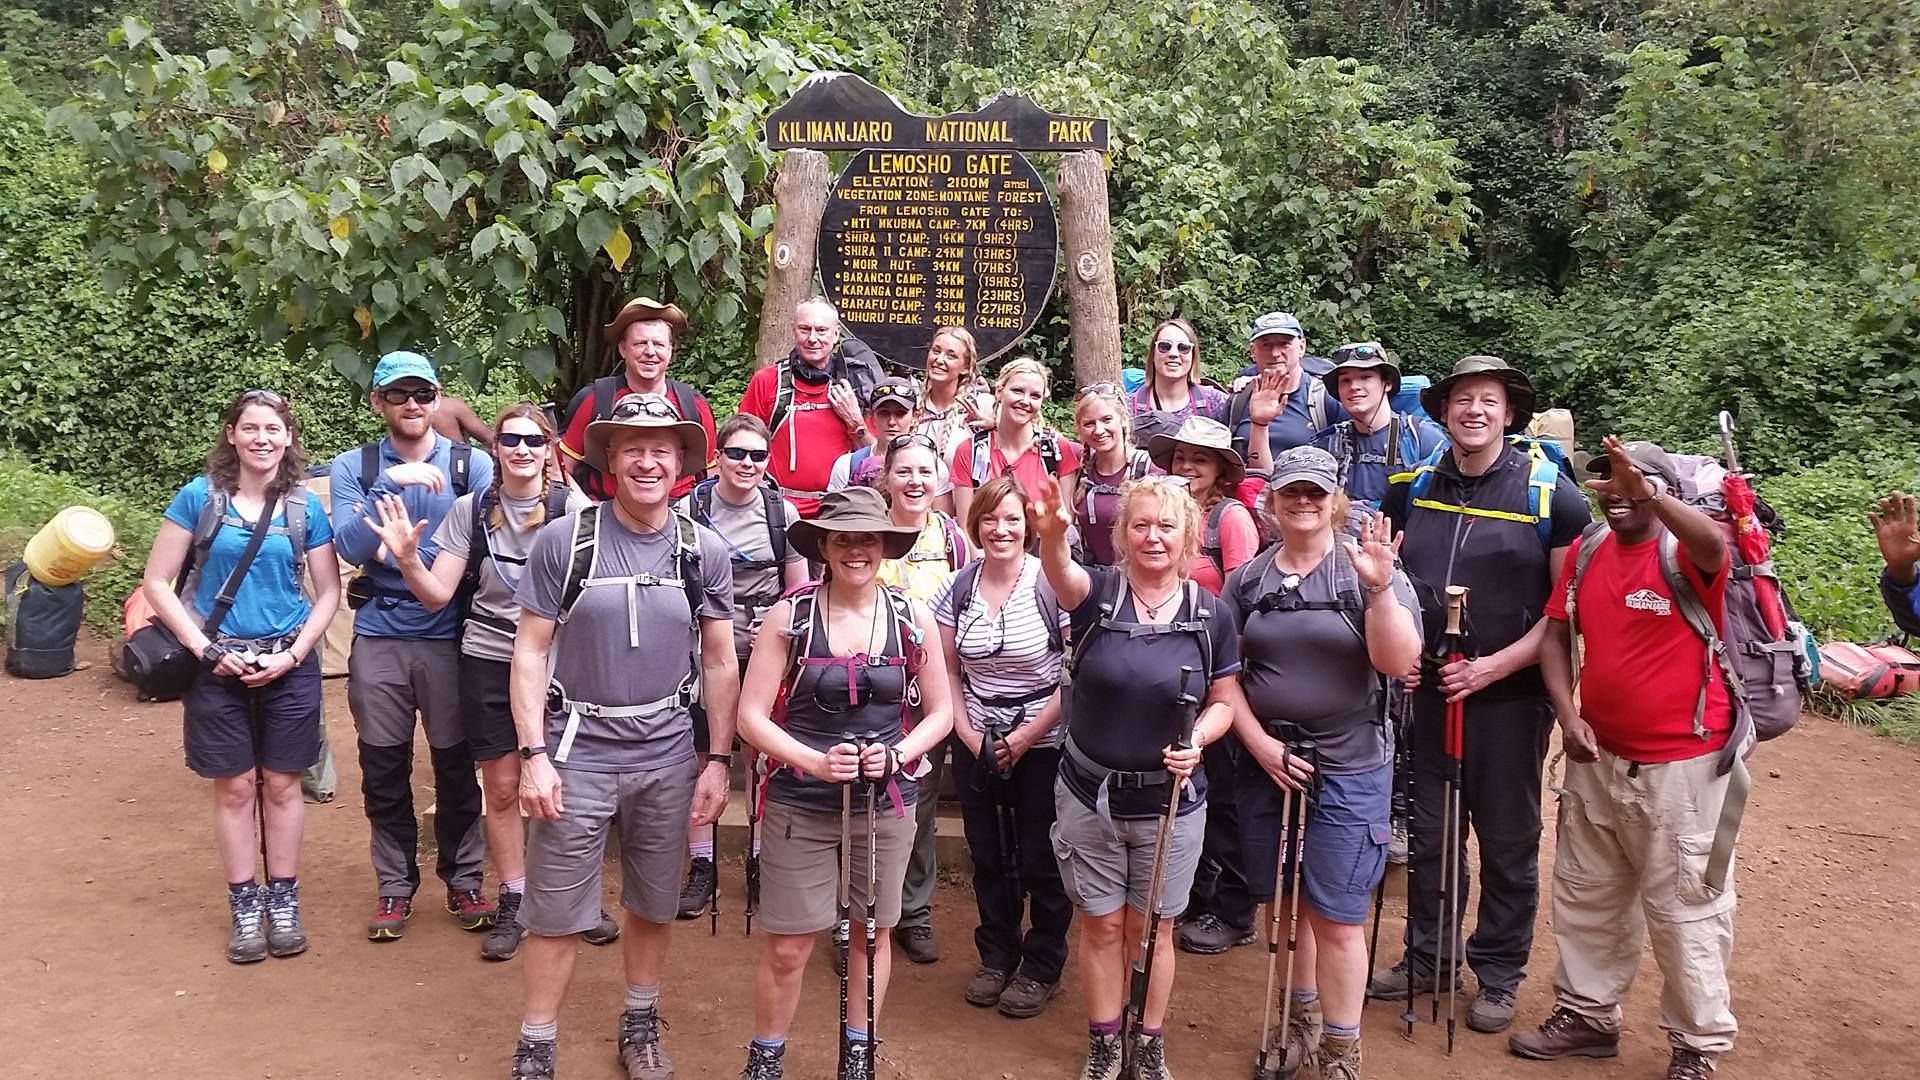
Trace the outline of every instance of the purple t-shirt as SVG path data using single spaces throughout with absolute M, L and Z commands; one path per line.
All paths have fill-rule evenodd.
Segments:
M 1213 419 L 1225 423 L 1230 398 L 1224 393 L 1213 387 L 1202 384 L 1192 384 L 1186 405 L 1178 409 L 1163 408 L 1156 400 L 1151 379 L 1128 397 L 1127 406 L 1130 414 L 1136 417 L 1148 412 L 1165 412 L 1177 420 L 1183 420 L 1197 416 Z

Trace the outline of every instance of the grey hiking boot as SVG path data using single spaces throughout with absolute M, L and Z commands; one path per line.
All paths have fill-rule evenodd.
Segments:
M 1038 1016 L 1052 999 L 1060 993 L 1059 982 L 1043 983 L 1024 974 L 1015 977 L 998 998 L 998 1012 L 1011 1018 L 1024 1019 Z
M 1396 865 L 1404 865 L 1407 861 L 1410 850 L 1408 824 L 1405 817 L 1395 817 L 1391 822 L 1387 861 Z
M 1467 1010 L 1466 1025 L 1472 1031 L 1491 1034 L 1506 1030 L 1511 1024 L 1515 1010 L 1515 993 L 1511 990 L 1482 985 Z
M 295 880 L 270 882 L 265 893 L 267 950 L 273 957 L 291 957 L 304 952 L 309 945 L 300 915 L 298 885 Z
M 900 944 L 903 951 L 912 963 L 924 965 L 938 962 L 941 954 L 932 929 L 930 925 L 917 925 L 904 928 L 894 936 Z
M 231 929 L 225 957 L 232 963 L 243 964 L 264 960 L 268 954 L 268 942 L 264 925 L 265 901 L 264 892 L 257 883 L 249 883 L 237 891 L 229 891 Z
M 1122 1055 L 1121 1035 L 1095 1034 L 1090 1031 L 1087 1060 L 1078 1080 L 1121 1080 Z
M 845 1045 L 844 1066 L 839 1075 L 839 1080 L 874 1080 L 874 1049 L 872 1041 L 863 1040 L 847 1040 Z M 843 1032 L 842 1039 L 846 1038 Z
M 534 1041 L 522 1037 L 517 1041 L 511 1064 L 509 1076 L 512 1080 L 552 1080 L 555 1076 L 557 1047 L 554 1041 L 546 1040 Z
M 518 919 L 518 912 L 523 899 L 523 894 L 502 891 L 499 896 L 495 923 L 482 943 L 480 953 L 483 959 L 494 961 L 505 961 L 513 958 L 528 932 Z
M 1367 986 L 1367 997 L 1376 1000 L 1404 999 L 1407 995 L 1410 968 L 1404 958 L 1390 969 L 1372 978 Z M 1413 990 L 1416 995 L 1434 993 L 1435 981 L 1432 972 L 1413 975 Z M 1457 971 L 1453 981 L 1453 988 L 1458 991 L 1463 986 Z M 1444 993 L 1446 986 L 1443 979 L 1439 989 Z
M 1289 1019 L 1282 1058 L 1282 1076 L 1292 1077 L 1313 1066 L 1317 1058 L 1319 1046 L 1324 1036 L 1324 1021 L 1320 1001 L 1317 999 L 1304 1005 L 1295 1000 Z
M 1666 1080 L 1711 1080 L 1716 1067 L 1712 1057 L 1684 1048 L 1674 1047 L 1666 1075 Z
M 626 1010 L 620 1020 L 618 1042 L 619 1058 L 626 1071 L 627 1080 L 674 1080 L 674 1071 L 671 1061 L 660 1045 L 659 1032 L 661 1022 L 656 1011 Z
M 620 935 L 620 924 L 610 915 L 602 909 L 599 923 L 593 928 L 582 933 L 583 939 L 589 944 L 597 946 L 607 945 L 617 941 Z
M 1321 1080 L 1360 1080 L 1362 1060 L 1361 1040 L 1359 1036 L 1339 1036 L 1323 1034 L 1318 1045 L 1317 1059 L 1319 1063 Z
M 746 1065 L 741 1074 L 739 1080 L 784 1080 L 784 1048 L 768 1048 L 755 1045 L 750 1042 L 747 1049 L 748 1053 Z
M 1509 1049 L 1516 1056 L 1536 1060 L 1559 1060 L 1571 1057 L 1585 1057 L 1608 1058 L 1618 1056 L 1619 1034 L 1601 1031 L 1585 1018 L 1567 1009 L 1558 1007 L 1535 1029 L 1510 1036 Z
M 1182 926 L 1176 933 L 1176 945 L 1183 951 L 1200 955 L 1218 955 L 1233 947 L 1253 944 L 1256 935 L 1251 927 L 1241 931 L 1232 927 L 1210 912 L 1199 916 Z
M 1165 1061 L 1164 1035 L 1141 1035 L 1136 1037 L 1134 1058 L 1135 1074 L 1130 1080 L 1172 1080 L 1172 1074 Z
M 715 897 L 717 889 L 717 874 L 714 860 L 710 857 L 696 857 L 691 860 L 687 876 L 681 891 L 677 916 L 681 920 L 694 919 L 706 914 Z
M 981 965 L 967 985 L 964 995 L 967 1003 L 980 1007 L 992 1007 L 998 1003 L 1010 980 L 1009 972 Z

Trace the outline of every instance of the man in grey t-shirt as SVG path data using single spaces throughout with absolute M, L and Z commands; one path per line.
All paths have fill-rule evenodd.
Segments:
M 670 494 L 684 466 L 708 460 L 704 428 L 679 416 L 659 394 L 633 394 L 616 403 L 610 418 L 587 426 L 585 459 L 617 486 L 614 499 L 551 524 L 537 534 L 517 596 L 523 609 L 512 660 L 511 696 L 523 760 L 521 802 L 529 816 L 523 1021 L 513 1060 L 513 1076 L 539 1079 L 554 1076 L 557 1018 L 572 972 L 575 949 L 571 937 L 598 924 L 600 870 L 610 825 L 620 831 L 627 993 L 617 1043 L 629 1080 L 671 1080 L 674 1071 L 659 1041 L 658 980 L 679 898 L 688 828 L 709 826 L 725 807 L 730 755 L 694 751 L 691 704 L 702 698 L 712 747 L 730 747 L 739 685 L 732 636 L 732 578 L 725 546 L 714 533 L 671 511 Z

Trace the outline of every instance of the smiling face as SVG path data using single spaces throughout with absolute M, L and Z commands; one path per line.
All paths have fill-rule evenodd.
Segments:
M 937 334 L 930 344 L 926 359 L 926 374 L 929 384 L 945 385 L 968 377 L 972 372 L 972 365 L 967 348 L 959 339 L 950 334 Z
M 1183 327 L 1171 323 L 1160 327 L 1151 346 L 1152 354 L 1150 361 L 1154 366 L 1156 374 L 1168 382 L 1188 380 L 1197 362 L 1197 343 Z
M 1124 442 L 1126 425 L 1120 402 L 1101 394 L 1089 394 L 1076 405 L 1075 416 L 1076 431 L 1086 450 L 1092 454 L 1103 454 Z
M 883 543 L 879 535 L 871 532 L 827 532 L 820 545 L 820 550 L 834 580 L 855 586 L 863 586 L 872 582 L 877 574 L 884 555 Z
M 986 508 L 978 517 L 975 539 L 988 559 L 1011 560 L 1024 558 L 1027 539 L 1027 518 L 1023 502 L 1017 490 L 1009 489 L 996 505 Z
M 496 457 L 507 476 L 522 479 L 538 479 L 546 468 L 552 445 L 549 441 L 537 448 L 524 441 L 528 437 L 545 439 L 546 435 L 535 421 L 523 416 L 514 416 L 501 423 L 498 435 L 519 437 L 519 445 L 508 447 L 504 439 L 496 441 Z
M 1164 483 L 1145 480 L 1136 482 L 1125 501 L 1116 539 L 1122 558 L 1129 570 L 1155 574 L 1170 571 L 1181 573 L 1198 550 L 1197 526 L 1191 500 L 1177 489 Z
M 1222 463 L 1217 453 L 1211 450 L 1178 443 L 1174 448 L 1169 472 L 1173 475 L 1185 478 L 1193 498 L 1203 506 L 1217 489 L 1221 477 Z
M 838 343 L 840 331 L 836 313 L 828 305 L 816 303 L 802 303 L 796 308 L 794 326 L 795 348 L 802 360 L 812 368 L 821 369 L 826 367 L 833 350 Z
M 1458 448 L 1468 454 L 1484 450 L 1501 440 L 1514 415 L 1508 400 L 1505 384 L 1497 377 L 1465 377 L 1450 387 L 1446 400 L 1445 425 L 1449 436 Z
M 998 396 L 1001 420 L 1014 426 L 1028 426 L 1037 424 L 1040 418 L 1040 410 L 1046 394 L 1046 387 L 1042 378 L 1036 374 L 1021 372 L 1006 380 L 1000 389 Z
M 1252 360 L 1261 372 L 1278 371 L 1285 378 L 1291 378 L 1297 370 L 1306 347 L 1305 339 L 1282 333 L 1271 333 L 1256 339 L 1250 343 L 1249 349 Z
M 937 464 L 934 452 L 917 442 L 893 451 L 888 459 L 885 483 L 890 505 L 912 516 L 924 515 L 930 509 L 937 485 Z
M 371 396 L 374 409 L 385 419 L 390 436 L 405 441 L 419 440 L 430 435 L 432 418 L 438 410 L 440 402 L 437 388 L 423 379 L 405 378 L 373 391 Z M 388 402 L 387 395 L 390 390 L 403 399 L 399 403 Z M 417 400 L 422 396 L 428 396 L 428 401 Z
M 728 437 L 720 455 L 719 468 L 738 488 L 744 490 L 757 487 L 765 476 L 768 466 L 768 441 L 755 431 L 736 431 Z M 749 452 L 744 455 L 730 455 L 725 451 L 735 448 Z
M 619 352 L 623 359 L 628 380 L 631 385 L 642 387 L 655 387 L 664 376 L 673 356 L 672 328 L 665 320 L 641 320 L 627 325 L 619 344 Z
M 1371 417 L 1384 401 L 1386 384 L 1381 372 L 1376 369 L 1346 370 L 1339 372 L 1337 397 L 1349 413 L 1362 417 Z
M 1279 528 L 1284 540 L 1297 543 L 1331 532 L 1335 522 L 1335 496 L 1312 482 L 1303 480 L 1292 482 L 1280 488 L 1270 490 L 1267 496 L 1267 511 Z
M 617 498 L 632 511 L 651 509 L 666 503 L 681 470 L 682 446 L 678 436 L 666 430 L 632 429 L 614 432 L 608 440 L 606 452 L 609 474 L 616 482 Z
M 292 438 L 290 431 L 276 410 L 264 404 L 252 404 L 242 410 L 235 423 L 226 427 L 225 438 L 233 448 L 242 470 L 270 476 L 278 469 Z

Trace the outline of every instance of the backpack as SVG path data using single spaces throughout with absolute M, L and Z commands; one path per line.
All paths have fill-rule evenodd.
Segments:
M 1451 447 L 1446 442 L 1436 449 L 1410 473 L 1390 474 L 1389 484 L 1408 483 L 1408 509 L 1418 508 L 1533 524 L 1544 549 L 1552 540 L 1551 501 L 1560 475 L 1577 482 L 1571 463 L 1556 443 L 1523 435 L 1510 435 L 1506 442 L 1523 450 L 1528 458 L 1529 509 L 1524 512 L 1492 510 L 1440 502 L 1425 498 L 1431 487 L 1433 473 Z
M 785 530 L 786 518 L 785 502 L 778 488 L 768 476 L 759 487 L 764 502 L 765 520 L 772 557 L 765 560 L 733 559 L 735 570 L 755 571 L 781 568 L 789 557 L 788 537 Z M 713 504 L 718 478 L 709 478 L 698 483 L 688 495 L 688 506 L 692 516 L 717 534 L 721 532 L 712 520 Z M 735 595 L 736 603 L 745 602 L 758 606 L 770 606 L 778 597 L 746 597 Z
M 1331 417 L 1326 386 L 1319 376 L 1308 371 L 1303 363 L 1299 373 L 1307 386 L 1307 413 L 1310 426 L 1315 433 L 1330 426 Z M 1250 421 L 1249 405 L 1253 387 L 1251 379 L 1234 393 L 1230 401 L 1226 426 L 1233 437 L 1238 440 L 1238 427 L 1242 421 Z M 1291 394 L 1281 404 L 1283 414 L 1291 398 Z
M 627 384 L 623 369 L 613 374 L 596 379 L 584 393 L 587 399 L 584 403 L 591 407 L 591 419 L 596 421 L 609 419 L 615 404 Z M 699 421 L 700 417 L 697 402 L 698 394 L 689 384 L 668 377 L 665 388 L 680 419 Z M 575 467 L 575 479 L 585 490 L 597 470 L 581 460 Z M 688 474 L 699 480 L 706 476 L 706 462 L 694 463 Z M 560 425 L 555 429 L 565 431 L 566 425 Z
M 956 518 L 934 509 L 930 514 L 941 523 L 943 536 L 943 550 L 937 553 L 919 551 L 917 541 L 915 548 L 902 557 L 900 561 L 909 563 L 926 561 L 936 558 L 943 558 L 950 571 L 957 571 L 969 564 L 970 550 L 963 530 Z
M 1052 651 L 1064 651 L 1065 644 L 1059 623 L 1061 611 L 1058 599 L 1042 574 L 1037 583 L 1038 606 L 1043 620 L 1046 624 L 1049 645 Z M 958 570 L 950 585 L 956 617 L 970 606 L 977 594 L 981 569 L 985 560 L 976 560 Z
M 1396 412 L 1390 419 L 1387 433 L 1385 470 L 1391 484 L 1399 476 L 1412 477 L 1407 467 L 1417 464 L 1428 456 L 1420 452 L 1420 425 L 1413 419 Z M 1338 481 L 1343 490 L 1347 487 L 1349 475 L 1357 459 L 1356 430 L 1351 419 L 1332 426 L 1332 445 L 1327 447 L 1338 463 Z
M 879 359 L 870 347 L 856 337 L 849 336 L 842 340 L 829 358 L 828 380 L 843 379 L 862 401 L 881 377 Z M 792 410 L 795 392 L 793 364 L 800 362 L 794 354 L 778 362 L 774 405 L 766 420 L 770 432 L 776 432 Z M 825 404 L 805 408 L 828 408 Z
M 1221 496 L 1206 513 L 1200 549 L 1202 554 L 1207 556 L 1223 579 L 1228 571 L 1224 566 L 1220 534 L 1222 521 L 1230 503 L 1239 501 L 1237 496 Z
M 380 585 L 363 574 L 350 582 L 342 601 L 355 610 L 377 598 L 386 598 L 398 601 L 416 600 L 411 591 L 405 588 L 396 589 Z M 470 492 L 470 470 L 473 448 L 470 443 L 450 441 L 448 469 L 455 501 Z M 368 491 L 378 478 L 380 471 L 379 440 L 361 446 L 358 477 L 362 493 Z
M 1113 632 L 1129 635 L 1147 628 L 1164 632 L 1192 633 L 1196 635 L 1202 660 L 1201 666 L 1203 686 L 1211 682 L 1214 667 L 1213 644 L 1207 630 L 1207 622 L 1213 615 L 1212 596 L 1190 579 L 1184 580 L 1185 604 L 1191 616 L 1184 622 L 1154 624 L 1121 621 L 1117 618 L 1127 587 L 1126 574 L 1116 571 L 1108 576 L 1108 581 L 1099 599 L 1099 616 L 1067 653 L 1065 669 L 1070 679 L 1076 669 L 1079 658 L 1102 633 Z
M 462 577 L 456 589 L 454 601 L 460 608 L 463 618 L 473 620 L 510 635 L 516 632 L 517 626 L 511 622 L 472 611 L 472 600 L 479 588 L 482 564 L 488 557 L 501 558 L 490 551 L 490 517 L 498 501 L 496 491 L 490 488 L 473 499 L 469 546 Z M 545 498 L 545 522 L 556 521 L 566 516 L 570 490 L 564 483 L 550 486 Z M 524 566 L 525 559 L 507 560 Z
M 197 586 L 198 572 L 231 505 L 231 494 L 223 490 L 209 477 L 207 498 L 193 528 L 189 549 L 180 572 L 180 593 L 191 597 Z M 269 535 L 279 534 L 287 537 L 293 552 L 293 576 L 299 591 L 311 598 L 306 576 L 307 488 L 305 482 L 296 482 L 284 497 L 285 526 L 276 525 L 269 528 Z M 363 490 L 373 480 L 363 479 Z
M 1272 613 L 1276 611 L 1329 610 L 1339 612 L 1364 647 L 1367 598 L 1352 564 L 1350 541 L 1343 537 L 1337 537 L 1329 556 L 1334 559 L 1334 599 L 1330 601 L 1309 601 L 1301 599 L 1297 590 L 1264 590 L 1266 578 L 1282 545 L 1277 543 L 1265 549 L 1244 567 L 1239 607 L 1244 612 Z M 1388 713 L 1390 681 L 1387 675 L 1378 674 L 1381 709 L 1377 720 L 1384 728 L 1389 722 Z M 1250 598 L 1244 594 L 1251 585 L 1255 595 Z
M 975 431 L 971 437 L 971 457 L 970 474 L 974 488 L 983 485 L 991 478 L 991 462 L 993 429 Z M 1057 436 L 1052 430 L 1041 430 L 1034 434 L 1033 445 L 1039 454 L 1046 474 L 1056 479 L 1060 473 L 1061 455 Z

